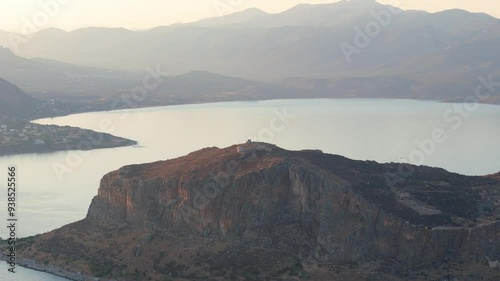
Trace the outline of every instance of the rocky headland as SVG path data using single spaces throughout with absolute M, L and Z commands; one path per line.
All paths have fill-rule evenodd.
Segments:
M 251 142 L 222 149 L 207 148 L 176 159 L 141 165 L 126 166 L 103 177 L 97 196 L 92 201 L 85 219 L 45 234 L 20 241 L 20 257 L 112 280 L 500 280 L 500 273 L 494 262 L 500 259 L 500 181 L 499 175 L 469 177 L 448 172 L 442 169 L 393 163 L 381 164 L 370 161 L 357 161 L 315 150 L 288 151 L 270 144 Z

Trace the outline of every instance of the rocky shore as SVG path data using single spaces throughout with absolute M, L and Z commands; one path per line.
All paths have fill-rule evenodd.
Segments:
M 54 266 L 48 265 L 44 265 L 28 259 L 17 259 L 16 261 L 17 265 L 25 268 L 54 275 L 60 277 L 70 280 L 75 281 L 91 281 L 100 280 L 93 277 L 77 272 L 67 270 Z M 6 257 L 3 254 L 0 259 L 1 261 L 7 261 Z

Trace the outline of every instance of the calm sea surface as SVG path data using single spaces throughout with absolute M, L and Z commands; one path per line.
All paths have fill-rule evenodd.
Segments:
M 104 150 L 62 152 L 46 154 L 32 154 L 0 157 L 0 171 L 5 171 L 4 179 L 0 178 L 0 185 L 4 190 L 8 165 L 16 165 L 19 172 L 18 221 L 18 235 L 22 237 L 45 232 L 84 218 L 92 198 L 96 195 L 100 180 L 103 175 L 122 166 L 168 159 L 181 156 L 198 149 L 211 146 L 224 147 L 250 139 L 274 143 L 286 149 L 317 149 L 359 160 L 373 160 L 381 162 L 406 162 L 444 168 L 451 171 L 469 175 L 484 175 L 500 171 L 500 106 L 481 105 L 471 110 L 462 104 L 451 104 L 425 101 L 352 99 L 338 100 L 283 100 L 189 105 L 81 114 L 35 121 L 41 124 L 70 125 L 109 133 L 139 141 L 139 146 Z M 6 266 L 0 267 L 0 280 L 62 280 L 27 270 L 18 273 L 15 279 L 6 279 Z M 7 205 L 3 195 L 0 199 L 0 209 Z M 0 237 L 7 236 L 6 230 L 0 227 Z M 0 217 L 7 219 L 4 211 Z

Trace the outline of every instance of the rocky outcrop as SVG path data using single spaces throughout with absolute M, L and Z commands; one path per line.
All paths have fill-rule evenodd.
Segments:
M 109 224 L 121 224 L 144 229 L 191 233 L 251 241 L 263 240 L 277 231 L 292 226 L 304 232 L 310 245 L 317 245 L 304 252 L 299 246 L 296 250 L 300 256 L 322 260 L 365 261 L 383 258 L 394 258 L 404 263 L 415 264 L 450 262 L 484 262 L 486 257 L 495 260 L 500 259 L 500 180 L 490 177 L 466 177 L 435 168 L 357 161 L 334 155 L 324 154 L 320 151 L 287 151 L 272 145 L 260 143 L 249 143 L 224 149 L 208 148 L 174 160 L 126 167 L 108 174 L 102 179 L 98 195 L 93 199 L 86 220 Z M 297 243 L 298 237 L 283 237 L 279 243 L 290 244 Z

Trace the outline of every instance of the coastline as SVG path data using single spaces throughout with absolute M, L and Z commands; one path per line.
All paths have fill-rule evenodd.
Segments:
M 19 266 L 28 269 L 53 275 L 59 277 L 67 279 L 73 281 L 87 281 L 102 280 L 99 278 L 97 278 L 80 273 L 71 271 L 56 267 L 41 264 L 35 261 L 19 258 L 16 261 L 16 266 Z M 0 259 L 2 261 L 7 261 L 6 257 L 3 254 Z
M 278 98 L 256 99 L 235 100 L 221 101 L 208 101 L 190 102 L 171 104 L 150 104 L 140 105 L 134 108 L 126 109 L 109 110 L 105 109 L 100 109 L 70 112 L 62 115 L 48 115 L 29 118 L 29 122 L 35 122 L 38 120 L 62 117 L 79 114 L 106 112 L 117 112 L 125 110 L 138 109 L 158 108 L 176 106 L 184 106 L 206 104 L 214 104 L 238 102 L 255 102 L 268 101 L 291 100 L 314 99 L 343 100 L 363 99 L 384 100 L 388 99 L 393 100 L 409 100 L 425 102 L 448 103 L 467 103 L 463 99 L 453 100 L 426 99 L 406 97 L 397 98 L 387 97 L 372 97 L 374 98 L 366 97 L 307 97 L 299 98 Z M 0 157 L 29 154 L 42 154 L 69 151 L 78 150 L 88 151 L 100 149 L 105 149 L 127 147 L 138 145 L 138 142 L 133 140 L 124 139 L 125 142 L 114 145 L 103 145 L 86 149 L 87 148 L 82 149 L 71 147 L 52 146 L 20 145 L 13 147 L 0 147 Z M 497 102 L 480 102 L 480 104 L 491 105 L 500 105 L 500 100 Z
M 455 99 L 448 99 L 444 100 L 440 99 L 429 99 L 406 97 L 301 97 L 285 98 L 282 97 L 278 98 L 250 99 L 215 101 L 183 102 L 172 104 L 151 104 L 139 105 L 133 108 L 117 109 L 113 110 L 107 109 L 91 109 L 83 111 L 76 111 L 63 114 L 49 115 L 43 115 L 27 119 L 31 122 L 42 119 L 46 119 L 70 116 L 70 115 L 90 113 L 109 112 L 117 112 L 127 110 L 153 108 L 177 106 L 182 106 L 206 104 L 233 103 L 231 102 L 256 102 L 267 101 L 290 100 L 326 99 L 331 100 L 344 100 L 348 99 L 350 100 L 357 99 L 390 100 L 408 100 L 428 102 L 447 103 L 451 103 L 464 104 L 468 103 L 465 98 Z M 500 106 L 500 98 L 498 101 L 488 102 L 479 102 L 479 104 Z
M 13 149 L 9 149 L 6 147 L 0 147 L 0 157 L 1 157 L 30 154 L 47 154 L 59 152 L 72 151 L 76 150 L 83 151 L 90 151 L 102 149 L 106 149 L 128 147 L 138 145 L 138 141 L 128 140 L 125 142 L 120 144 L 114 145 L 104 145 L 96 147 L 93 147 L 89 149 L 80 149 L 73 147 L 44 146 L 28 145 L 18 145 Z M 8 151 L 3 151 L 7 149 Z
M 48 272 L 46 271 L 47 269 L 52 270 L 52 267 L 47 267 L 49 268 L 43 268 L 43 270 L 37 270 L 43 272 Z M 72 280 L 80 280 L 78 279 L 69 279 Z M 57 274 L 57 269 L 54 269 L 56 272 Z M 59 276 L 61 275 L 53 274 Z M 65 276 L 60 276 L 63 277 Z

